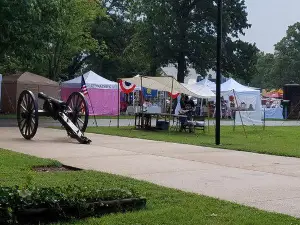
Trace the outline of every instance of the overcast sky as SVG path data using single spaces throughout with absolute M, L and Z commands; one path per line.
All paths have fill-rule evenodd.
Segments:
M 261 50 L 267 52 L 274 52 L 274 45 L 284 37 L 286 33 L 288 26 L 300 21 L 300 0 L 245 0 L 247 6 L 248 18 L 249 23 L 253 25 L 251 28 L 245 31 L 246 35 L 241 37 L 241 39 L 252 43 L 256 43 L 256 46 Z

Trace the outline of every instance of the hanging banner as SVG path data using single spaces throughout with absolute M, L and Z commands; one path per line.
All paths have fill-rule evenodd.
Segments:
M 172 99 L 176 99 L 179 95 L 181 93 L 174 94 L 170 94 L 172 93 L 168 92 L 168 96 L 172 96 Z
M 132 84 L 128 82 L 121 80 L 119 80 L 119 82 L 122 92 L 126 93 L 127 94 L 133 92 L 136 86 L 135 84 Z
M 151 89 L 147 88 L 144 88 L 143 86 L 142 90 L 143 96 L 146 98 L 156 97 L 158 93 L 158 91 L 156 90 Z

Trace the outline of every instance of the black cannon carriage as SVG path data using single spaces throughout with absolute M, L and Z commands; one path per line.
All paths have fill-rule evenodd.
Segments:
M 75 139 L 79 142 L 83 144 L 88 144 L 92 141 L 83 135 L 87 127 L 89 115 L 88 105 L 86 100 L 83 94 L 79 92 L 73 92 L 69 97 L 66 102 L 53 98 L 48 96 L 42 92 L 38 93 L 38 98 L 44 100 L 43 109 L 41 110 L 38 109 L 38 104 L 36 98 L 32 92 L 28 90 L 24 90 L 20 95 L 18 100 L 17 107 L 17 120 L 19 129 L 21 133 L 24 138 L 29 140 L 33 138 L 37 131 L 39 119 L 39 116 L 51 117 L 55 120 L 60 122 L 67 132 L 68 136 Z

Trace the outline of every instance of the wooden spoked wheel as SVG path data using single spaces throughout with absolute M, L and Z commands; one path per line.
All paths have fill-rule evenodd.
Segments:
M 74 124 L 80 131 L 84 133 L 87 127 L 88 123 L 89 113 L 88 104 L 83 94 L 79 92 L 73 92 L 69 97 L 66 103 L 69 108 L 68 116 Z
M 19 129 L 22 135 L 25 139 L 31 139 L 35 136 L 38 126 L 38 107 L 36 99 L 34 95 L 31 91 L 27 90 L 24 90 L 20 95 L 18 100 L 17 107 L 17 120 Z

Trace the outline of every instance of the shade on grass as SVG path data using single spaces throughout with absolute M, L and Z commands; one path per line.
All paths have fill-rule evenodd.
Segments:
M 298 219 L 285 215 L 266 212 L 252 208 L 219 200 L 212 198 L 162 187 L 146 182 L 124 177 L 99 172 L 89 171 L 55 172 L 41 173 L 32 171 L 31 166 L 42 165 L 59 165 L 59 163 L 51 160 L 41 159 L 0 149 L 0 180 L 2 186 L 24 185 L 30 177 L 32 184 L 43 187 L 50 186 L 65 186 L 69 185 L 92 186 L 95 188 L 117 188 L 132 189 L 139 192 L 143 196 L 147 198 L 147 210 L 123 214 L 113 214 L 98 218 L 91 218 L 86 220 L 76 221 L 65 223 L 59 223 L 62 225 L 70 224 L 83 225 L 94 225 L 98 224 L 109 225 L 130 225 L 134 224 L 157 225 L 172 225 L 176 224 L 185 225 L 198 225 L 202 224 L 221 225 L 251 225 L 272 224 L 276 225 L 295 224 L 300 224 Z
M 276 155 L 300 157 L 300 127 L 266 127 L 264 131 L 261 126 L 251 126 L 245 127 L 246 136 L 241 126 L 237 127 L 233 132 L 233 127 L 227 126 L 221 126 L 221 143 L 220 148 L 253 152 Z M 205 132 L 198 130 L 196 134 L 192 133 L 172 131 L 171 132 L 165 131 L 148 131 L 136 130 L 131 127 L 122 127 L 118 128 L 114 127 L 93 127 L 88 128 L 87 132 L 137 138 L 179 143 L 202 146 L 217 147 L 215 144 L 214 127 L 210 127 L 210 130 Z

